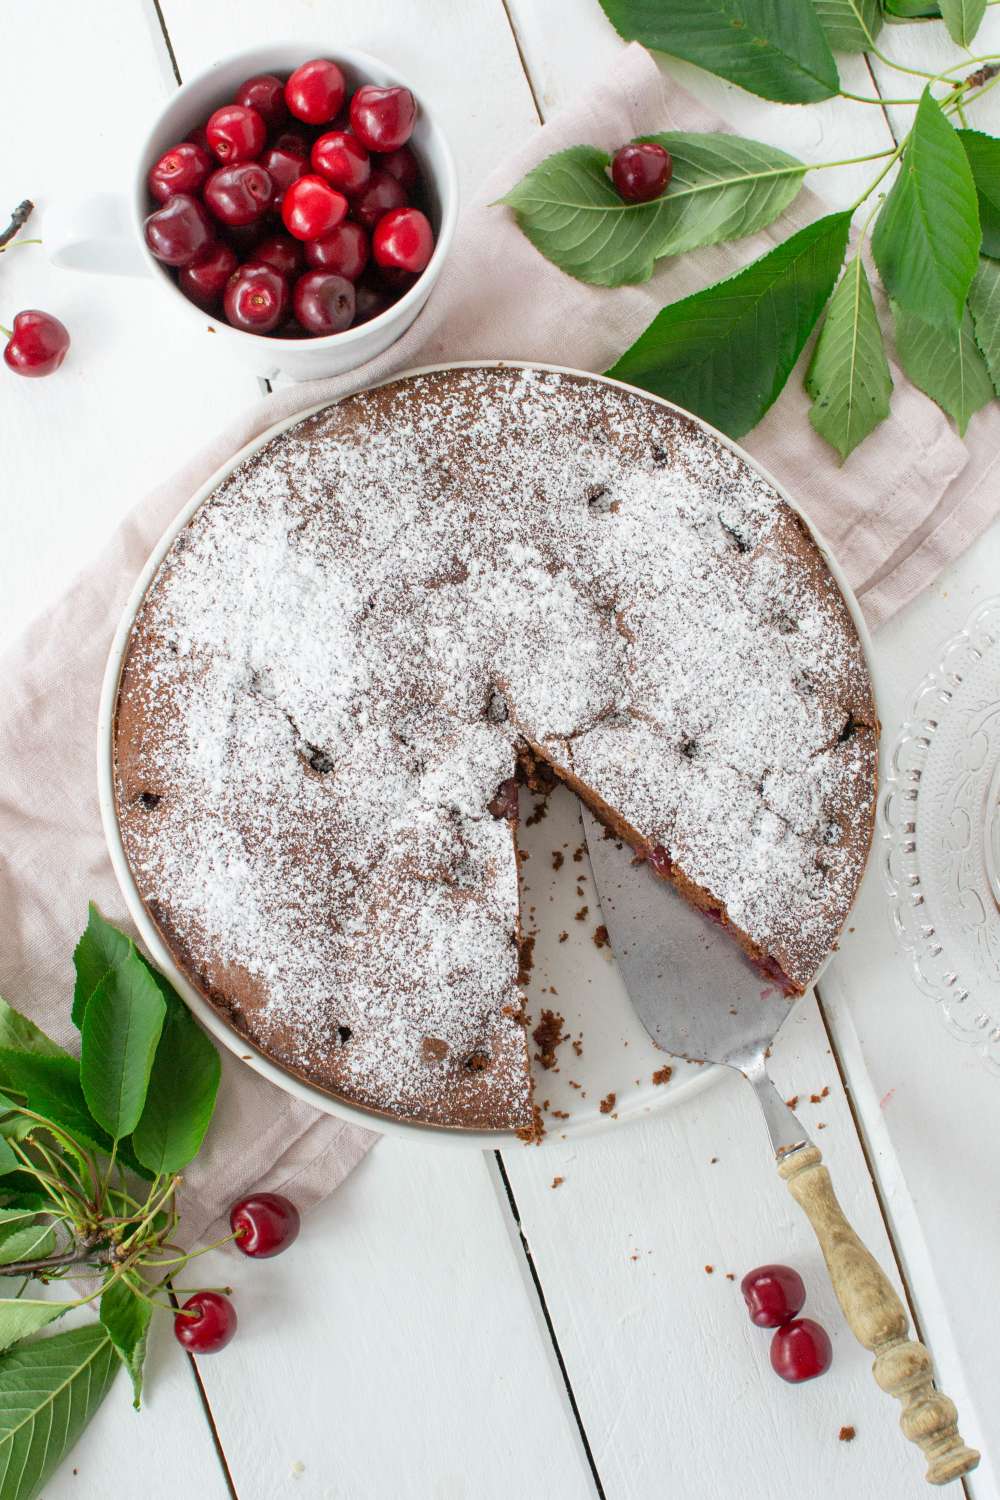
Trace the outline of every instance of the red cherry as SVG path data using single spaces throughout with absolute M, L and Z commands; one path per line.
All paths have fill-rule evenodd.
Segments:
M 361 225 L 351 220 L 345 220 L 329 234 L 319 239 L 307 242 L 305 246 L 305 259 L 311 268 L 331 271 L 351 281 L 356 281 L 365 268 L 369 257 L 369 243 L 367 234 Z
M 208 154 L 211 155 L 207 137 L 204 126 L 199 125 L 190 130 L 185 138 L 186 141 L 197 145 Z
M 378 157 L 377 166 L 396 178 L 407 193 L 418 183 L 420 173 L 417 161 L 409 147 L 404 146 Z
M 659 197 L 665 190 L 672 176 L 673 159 L 662 146 L 652 142 L 641 142 L 622 146 L 612 158 L 612 177 L 616 191 L 624 201 L 638 203 L 646 202 Z
M 648 863 L 657 875 L 664 877 L 669 875 L 673 867 L 673 862 L 668 850 L 662 845 L 657 844 L 650 849 L 647 856 Z
M 147 246 L 156 258 L 172 266 L 183 266 L 188 264 L 207 247 L 214 237 L 211 221 L 200 201 L 187 194 L 179 193 L 169 198 L 163 206 L 148 216 L 144 223 L 144 235 Z
M 231 325 L 241 330 L 261 334 L 271 333 L 284 318 L 288 312 L 289 292 L 287 280 L 269 265 L 251 261 L 240 267 L 230 278 L 226 285 L 223 302 L 225 316 Z
M 294 1204 L 284 1196 L 266 1192 L 253 1194 L 236 1202 L 230 1210 L 230 1226 L 236 1237 L 236 1247 L 251 1258 L 270 1258 L 288 1248 L 298 1236 L 300 1228 L 300 1215 Z
M 204 148 L 190 141 L 186 141 L 172 147 L 160 157 L 150 170 L 147 177 L 147 183 L 150 194 L 158 202 L 162 203 L 177 193 L 195 194 L 199 192 L 213 168 L 212 158 Z
M 348 206 L 346 198 L 334 189 L 319 175 L 309 174 L 300 178 L 286 190 L 281 209 L 282 219 L 288 231 L 298 239 L 313 240 L 328 234 L 346 217 Z
M 180 270 L 178 280 L 179 288 L 189 299 L 206 310 L 215 306 L 224 289 L 229 278 L 236 269 L 238 262 L 235 250 L 221 241 L 215 241 L 192 262 Z
M 370 158 L 367 149 L 348 131 L 334 130 L 321 135 L 312 146 L 311 163 L 314 170 L 319 173 L 333 186 L 347 194 L 355 193 L 365 186 L 371 174 Z
M 345 278 L 329 271 L 311 270 L 298 279 L 293 292 L 293 309 L 298 322 L 312 334 L 322 336 L 338 333 L 349 327 L 354 317 L 356 303 L 354 285 Z
M 375 228 L 372 244 L 373 257 L 380 266 L 398 268 L 413 273 L 419 273 L 427 266 L 433 252 L 434 238 L 430 222 L 420 210 L 410 207 L 402 207 L 383 214 Z
M 302 243 L 286 234 L 277 233 L 262 240 L 254 247 L 253 260 L 270 266 L 284 276 L 290 279 L 302 270 L 304 259 L 308 259 L 308 250 L 312 248 L 311 244 L 305 246 L 306 252 L 304 256 Z
M 175 1338 L 190 1352 L 201 1354 L 218 1352 L 230 1342 L 236 1332 L 238 1319 L 235 1308 L 229 1298 L 214 1292 L 206 1291 L 195 1294 L 186 1301 L 174 1319 Z
M 362 144 L 372 151 L 392 152 L 404 145 L 411 135 L 416 117 L 416 103 L 410 90 L 399 86 L 384 88 L 372 85 L 364 85 L 356 91 L 351 100 L 349 111 L 350 125 Z
M 246 80 L 236 92 L 234 102 L 238 105 L 256 110 L 263 119 L 267 128 L 273 131 L 287 120 L 287 110 L 284 97 L 284 84 L 275 75 L 261 74 Z
M 367 282 L 363 281 L 356 286 L 356 300 L 355 325 L 369 321 L 383 312 L 391 305 L 390 299 L 382 289 Z
M 294 155 L 300 156 L 308 160 L 310 149 L 309 138 L 305 132 L 293 129 L 287 129 L 278 134 L 273 143 L 274 147 Z
M 293 116 L 310 124 L 323 124 L 333 119 L 342 107 L 346 90 L 344 75 L 332 60 L 314 59 L 303 64 L 292 73 L 285 86 L 285 102 Z
M 275 192 L 272 207 L 279 208 L 285 192 L 291 184 L 308 172 L 308 161 L 306 156 L 288 151 L 278 146 L 272 146 L 262 154 L 259 164 L 270 176 L 274 185 Z
M 34 309 L 20 311 L 14 318 L 12 331 L 4 349 L 4 361 L 13 372 L 28 377 L 41 377 L 52 373 L 60 367 L 70 346 L 70 336 L 64 325 L 50 314 Z
M 206 134 L 210 147 L 222 162 L 230 165 L 253 160 L 262 152 L 266 138 L 266 127 L 263 117 L 254 109 L 237 105 L 225 105 L 212 113 L 206 125 Z
M 268 172 L 258 163 L 244 163 L 217 169 L 209 178 L 203 190 L 204 202 L 215 217 L 226 225 L 242 226 L 254 223 L 268 210 L 273 201 L 274 185 Z
M 772 1367 L 779 1376 L 790 1383 L 800 1383 L 824 1374 L 832 1362 L 832 1346 L 826 1331 L 812 1319 L 804 1318 L 789 1322 L 776 1329 L 771 1342 L 770 1355 Z
M 375 168 L 372 172 L 367 184 L 352 200 L 351 209 L 353 217 L 367 229 L 372 230 L 384 213 L 406 205 L 406 195 L 398 180 L 387 172 Z
M 752 1322 L 759 1327 L 777 1327 L 794 1319 L 804 1304 L 806 1293 L 802 1278 L 794 1269 L 778 1264 L 767 1264 L 749 1271 L 741 1280 L 741 1290 Z

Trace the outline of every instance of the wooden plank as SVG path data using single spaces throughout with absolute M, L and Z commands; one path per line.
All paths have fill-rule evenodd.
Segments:
M 746 136 L 789 150 L 811 162 L 836 161 L 881 150 L 892 141 L 880 109 L 836 99 L 805 107 L 791 107 L 764 101 L 698 68 L 662 54 L 654 54 L 666 79 L 675 81 Z M 540 108 L 546 116 L 572 100 L 579 100 L 614 58 L 623 44 L 595 0 L 506 0 L 524 60 Z M 831 169 L 808 179 L 809 185 L 835 207 L 848 206 L 863 190 L 872 175 L 870 164 Z M 843 87 L 860 94 L 874 93 L 863 57 L 839 57 Z
M 622 1125 L 619 1137 L 549 1144 L 536 1151 L 507 1150 L 504 1160 L 607 1500 L 651 1500 L 658 1495 L 732 1494 L 735 1474 L 743 1500 L 792 1495 L 828 1500 L 901 1500 L 918 1492 L 920 1455 L 898 1435 L 896 1404 L 877 1389 L 870 1374 L 870 1358 L 845 1328 L 809 1225 L 777 1177 L 755 1101 L 743 1081 L 728 1075 L 675 1110 L 647 1122 Z M 824 1153 L 847 1215 L 898 1285 L 891 1249 L 815 1002 L 809 1000 L 778 1041 L 771 1066 L 783 1095 L 798 1094 L 802 1118 Z M 739 1279 L 748 1269 L 772 1260 L 797 1266 L 807 1285 L 806 1313 L 825 1325 L 834 1343 L 834 1366 L 824 1378 L 799 1387 L 786 1386 L 769 1368 L 769 1334 L 750 1325 L 739 1292 Z M 858 1436 L 850 1444 L 838 1440 L 841 1425 L 854 1425 Z
M 1000 1450 L 1000 1414 L 991 1394 L 1000 1388 L 1000 1317 L 994 1299 L 982 1293 L 1000 1277 L 1000 1202 L 983 1187 L 994 1175 L 995 1144 L 1000 1126 L 1000 1082 L 970 1049 L 945 1033 L 931 1001 L 918 990 L 889 930 L 886 898 L 878 878 L 868 882 L 855 917 L 857 942 L 840 956 L 821 986 L 834 1035 L 849 1070 L 855 1105 L 883 1182 L 890 1221 L 897 1227 L 915 1299 L 949 1394 L 962 1402 L 966 1435 L 986 1456 L 972 1487 L 976 1495 L 1000 1495 L 1000 1477 L 989 1456 Z M 976 604 L 994 593 L 1000 568 L 1000 526 L 996 525 L 901 617 L 880 631 L 880 713 L 890 746 L 918 684 L 947 638 L 959 630 Z
M 26 246 L 0 256 L 3 324 L 21 307 L 41 307 L 63 318 L 74 340 L 66 363 L 57 376 L 41 381 L 18 379 L 3 369 L 4 434 L 4 475 L 2 509 L 6 566 L 0 599 L 0 649 L 47 600 L 55 598 L 142 494 L 256 394 L 255 381 L 198 344 L 150 278 L 120 278 L 58 270 L 49 264 L 44 247 Z M 10 57 L 31 58 L 46 53 L 46 105 L 40 106 L 34 69 L 13 67 L 4 88 L 3 110 L 8 146 L 0 159 L 0 218 L 25 195 L 38 203 L 27 234 L 45 236 L 49 209 L 93 191 L 119 191 L 130 179 L 137 140 L 175 83 L 151 1 L 109 0 L 99 5 L 62 5 L 54 0 L 5 7 L 3 32 Z M 72 146 L 67 143 L 67 121 L 72 121 Z
M 390 63 L 411 80 L 421 101 L 434 111 L 455 153 L 462 193 L 469 194 L 482 178 L 538 122 L 534 106 L 500 0 L 477 0 L 456 5 L 450 0 L 418 0 L 404 5 L 398 0 L 369 0 L 361 7 L 349 0 L 325 0 L 321 9 L 307 0 L 285 0 L 280 9 L 280 32 L 283 43 L 302 42 L 304 59 L 319 52 L 336 57 L 338 44 L 365 51 Z M 200 0 L 164 0 L 161 7 L 182 76 L 236 49 L 265 44 L 275 31 L 275 9 L 260 0 L 217 0 L 209 7 Z
M 232 1250 L 204 1256 L 199 1274 L 211 1283 L 228 1278 L 235 1287 L 241 1322 L 238 1339 L 217 1359 L 201 1360 L 201 1372 L 238 1493 L 249 1500 L 283 1494 L 293 1478 L 300 1500 L 324 1500 L 333 1495 L 359 1500 L 421 1500 L 522 1494 L 560 1500 L 587 1500 L 594 1492 L 561 1380 L 526 1280 L 523 1259 L 511 1240 L 488 1167 L 479 1153 L 386 1137 L 330 1200 L 308 1217 L 297 1245 L 280 1259 L 251 1265 Z

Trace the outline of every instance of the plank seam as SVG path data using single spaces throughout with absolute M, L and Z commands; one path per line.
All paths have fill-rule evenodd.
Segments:
M 187 1358 L 192 1371 L 223 1475 L 231 1500 L 240 1500 L 221 1441 L 207 1393 L 203 1383 L 197 1361 L 191 1354 L 187 1353 Z M 172 1282 L 167 1282 L 167 1290 L 170 1302 L 177 1309 L 180 1305 L 174 1291 Z
M 181 86 L 182 78 L 170 36 L 159 0 L 152 0 L 152 4 L 168 55 L 171 67 L 177 84 Z
M 510 1181 L 506 1172 L 500 1150 L 495 1150 L 494 1156 L 520 1242 L 521 1247 L 532 1281 L 556 1359 L 594 1484 L 598 1500 L 607 1500 L 607 1498 L 578 1405 L 531 1250 L 523 1230 L 520 1214 Z
M 544 123 L 545 118 L 528 63 L 522 46 L 517 27 L 510 10 L 508 0 L 501 0 L 502 7 L 508 23 L 519 61 L 525 76 L 539 123 Z

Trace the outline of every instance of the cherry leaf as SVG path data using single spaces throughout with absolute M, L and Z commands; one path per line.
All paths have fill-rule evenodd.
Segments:
M 834 293 L 806 377 L 806 388 L 814 403 L 809 417 L 815 429 L 830 442 L 844 459 L 889 415 L 892 380 L 873 297 L 860 254 L 850 261 Z
M 77 1028 L 82 1030 L 84 1016 L 88 1002 L 98 985 L 115 966 L 126 959 L 133 948 L 131 940 L 103 918 L 95 904 L 91 901 L 88 912 L 88 924 L 75 949 L 73 957 L 76 974 L 72 1011 L 72 1019 Z
M 780 102 L 807 103 L 830 98 L 840 90 L 836 64 L 811 0 L 669 0 L 601 0 L 602 7 L 621 36 L 692 62 L 764 98 Z
M 88 1002 L 83 1022 L 80 1079 L 88 1107 L 97 1123 L 115 1140 L 128 1135 L 136 1127 L 143 1109 L 155 1051 L 167 1009 L 158 985 L 135 951 L 102 979 Z
M 849 52 L 863 52 L 870 48 L 882 27 L 883 21 L 879 0 L 814 0 L 816 12 L 831 47 L 834 51 Z
M 166 1014 L 153 1065 L 141 1118 L 133 1131 L 132 1146 L 139 1160 L 152 1172 L 171 1174 L 181 1171 L 199 1151 L 213 1114 L 222 1066 L 216 1048 L 162 976 L 155 975 L 166 1005 Z
M 936 0 L 883 0 L 885 13 L 903 19 L 914 20 L 940 16 L 940 11 Z
M 650 390 L 699 415 L 734 438 L 742 435 L 757 423 L 779 395 L 835 283 L 844 258 L 851 219 L 850 211 L 829 215 L 809 225 L 731 277 L 664 308 L 607 374 Z
M 642 137 L 665 146 L 675 161 L 672 180 L 664 196 L 647 204 L 628 204 L 619 197 L 607 173 L 610 157 L 593 147 L 573 146 L 540 162 L 502 201 L 512 207 L 522 230 L 541 253 L 569 274 L 591 284 L 613 286 L 647 280 L 658 258 L 749 234 L 773 221 L 797 195 L 807 166 L 776 148 L 723 133 L 666 133 Z
M 982 259 L 970 291 L 969 304 L 977 344 L 989 370 L 995 391 L 1000 395 L 1000 266 L 990 260 Z
M 976 35 L 985 14 L 987 0 L 938 0 L 939 9 L 952 40 L 959 46 L 968 47 Z
M 977 194 L 982 232 L 981 253 L 1000 259 L 1000 140 L 981 131 L 963 129 L 956 132 L 969 160 Z
M 100 1319 L 132 1381 L 134 1408 L 139 1409 L 141 1402 L 143 1364 L 145 1359 L 152 1304 L 139 1296 L 120 1278 L 107 1284 L 100 1299 Z
M 964 434 L 971 416 L 993 398 L 994 392 L 988 368 L 976 342 L 971 314 L 966 309 L 958 330 L 936 326 L 894 303 L 893 308 L 897 350 L 902 365 L 909 378 L 938 404 L 955 422 L 960 435 Z
M 871 248 L 887 291 L 900 306 L 927 322 L 955 329 L 962 319 L 969 287 L 976 269 L 981 236 L 975 186 L 968 158 L 956 133 L 927 88 L 924 90 L 897 178 L 876 223 Z
M 39 1493 L 75 1443 L 105 1396 L 120 1366 L 105 1329 L 99 1324 L 90 1324 L 17 1348 L 0 1359 L 0 1491 L 7 1500 L 28 1500 Z

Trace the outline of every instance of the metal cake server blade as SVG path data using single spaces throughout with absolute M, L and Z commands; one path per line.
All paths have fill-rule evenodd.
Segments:
M 611 947 L 633 1005 L 656 1046 L 690 1061 L 718 1063 L 736 1069 L 752 1084 L 766 1122 L 779 1173 L 809 1219 L 823 1253 L 840 1306 L 855 1337 L 876 1356 L 872 1370 L 879 1385 L 902 1403 L 901 1426 L 905 1435 L 920 1446 L 927 1460 L 927 1480 L 943 1485 L 975 1468 L 981 1455 L 966 1446 L 959 1435 L 955 1405 L 934 1387 L 930 1355 L 922 1344 L 910 1338 L 908 1315 L 886 1276 L 848 1222 L 837 1199 L 820 1152 L 771 1082 L 766 1065 L 772 1041 L 797 1004 L 755 970 L 736 943 L 606 830 L 586 806 L 581 807 L 592 870 Z

